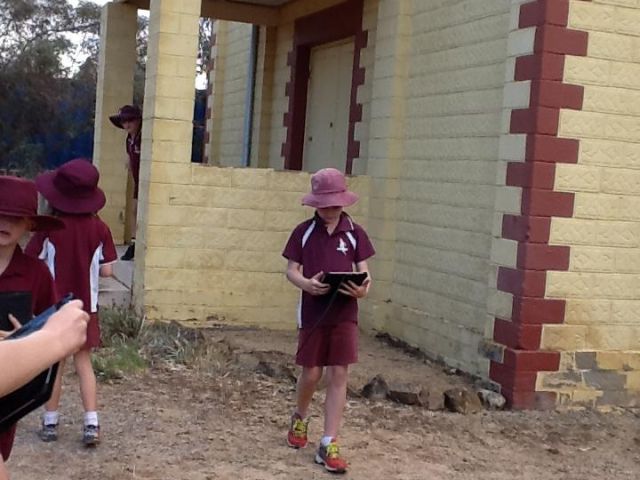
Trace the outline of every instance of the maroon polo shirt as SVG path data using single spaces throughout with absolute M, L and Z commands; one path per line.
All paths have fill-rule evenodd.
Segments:
M 5 271 L 0 274 L 0 292 L 29 292 L 31 296 L 32 314 L 37 315 L 56 303 L 58 298 L 53 280 L 46 265 L 38 259 L 31 258 L 23 253 L 20 247 L 16 246 L 13 256 Z M 4 460 L 8 459 L 11 451 L 14 439 L 16 426 L 14 425 L 7 430 L 0 433 L 0 453 Z
M 56 303 L 58 298 L 53 279 L 47 267 L 42 261 L 30 257 L 24 254 L 19 246 L 16 246 L 13 256 L 9 264 L 5 270 L 0 276 L 0 292 L 31 292 L 32 310 L 33 315 L 37 315 Z
M 92 313 L 97 312 L 98 304 L 99 269 L 101 265 L 117 261 L 117 254 L 109 227 L 96 215 L 92 214 L 84 215 L 61 215 L 66 225 L 65 229 L 51 232 L 39 232 L 34 235 L 27 246 L 26 251 L 29 255 L 40 258 L 46 263 L 54 278 L 57 289 L 62 295 L 73 293 L 75 297 L 83 301 L 85 311 Z
M 133 198 L 138 199 L 139 183 L 140 157 L 141 157 L 141 138 L 142 124 L 140 128 L 134 136 L 128 134 L 126 140 L 126 150 L 129 157 L 129 164 L 134 182 L 134 189 Z
M 376 253 L 364 229 L 355 223 L 347 214 L 343 213 L 333 233 L 329 234 L 323 221 L 317 214 L 312 218 L 298 225 L 293 231 L 283 251 L 283 257 L 302 265 L 304 276 L 309 279 L 321 271 L 326 272 L 354 271 L 355 264 L 368 259 Z M 312 327 L 327 309 L 332 295 L 315 296 L 303 291 L 299 313 L 298 326 L 302 328 Z M 338 294 L 325 317 L 320 320 L 323 325 L 334 324 L 347 321 L 357 323 L 358 317 L 358 306 L 356 298 Z

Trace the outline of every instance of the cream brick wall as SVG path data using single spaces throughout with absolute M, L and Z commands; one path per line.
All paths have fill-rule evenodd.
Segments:
M 214 62 L 215 77 L 213 99 L 212 132 L 210 146 L 210 162 L 215 165 L 226 166 L 242 166 L 242 149 L 247 81 L 251 34 L 251 24 L 218 21 L 217 29 L 219 33 L 216 38 Z M 216 119 L 225 119 L 217 122 Z
M 413 1 L 413 10 L 408 18 L 410 36 L 408 73 L 403 110 L 405 122 L 401 137 L 404 142 L 403 164 L 398 174 L 398 190 L 394 244 L 392 248 L 395 264 L 390 298 L 395 306 L 395 314 L 383 326 L 451 364 L 476 374 L 487 375 L 488 362 L 478 354 L 478 346 L 484 338 L 487 322 L 487 303 L 490 291 L 492 235 L 501 129 L 510 5 L 509 0 L 467 1 Z M 383 73 L 389 64 L 384 47 L 379 42 L 376 46 L 376 81 L 384 88 Z M 369 155 L 375 156 L 376 138 L 384 136 L 385 124 L 373 119 L 370 128 Z M 383 118 L 394 104 L 380 102 L 372 106 L 376 115 Z M 379 17 L 378 38 L 391 24 Z M 379 10 L 384 11 L 390 2 L 381 1 Z M 381 90 L 373 86 L 373 98 Z
M 256 70 L 254 110 L 254 120 L 252 136 L 252 144 L 250 165 L 254 167 L 267 167 L 269 163 L 271 130 L 274 119 L 272 113 L 274 91 L 279 91 L 274 84 L 274 75 L 277 41 L 277 27 L 261 27 L 259 34 L 259 39 Z
M 146 240 L 144 298 L 144 309 L 150 319 L 173 319 L 200 323 L 210 321 L 257 325 L 274 328 L 295 328 L 295 315 L 299 293 L 284 277 L 286 263 L 281 254 L 290 233 L 297 224 L 312 215 L 312 211 L 299 205 L 302 195 L 308 191 L 310 180 L 308 173 L 276 172 L 271 169 L 225 168 L 192 164 L 182 164 L 151 181 Z M 366 224 L 369 186 L 367 177 L 350 178 L 350 186 L 364 198 L 351 212 L 358 222 Z
M 137 9 L 131 5 L 109 3 L 102 8 L 101 23 L 101 38 L 96 101 L 94 147 L 93 160 L 101 174 L 100 185 L 105 192 L 107 199 L 106 207 L 99 213 L 111 230 L 115 241 L 122 244 L 125 239 L 125 214 L 127 198 L 127 182 L 131 183 L 125 165 L 128 160 L 125 148 L 126 132 L 114 127 L 109 120 L 109 116 L 115 114 L 121 106 L 132 102 L 133 94 L 133 80 L 135 65 L 135 42 L 137 27 Z
M 640 401 L 639 367 L 640 349 L 639 279 L 640 257 L 640 189 L 637 182 L 640 178 L 639 148 L 640 132 L 640 58 L 637 47 L 640 37 L 640 4 L 636 1 L 597 1 L 590 2 L 571 1 L 569 27 L 589 32 L 588 56 L 584 57 L 567 57 L 564 82 L 585 85 L 583 111 L 561 111 L 560 136 L 580 138 L 580 157 L 577 165 L 558 165 L 555 189 L 575 193 L 574 217 L 569 219 L 552 219 L 551 242 L 571 246 L 570 269 L 566 272 L 549 272 L 547 284 L 547 297 L 568 298 L 565 325 L 544 326 L 542 347 L 560 350 L 564 358 L 561 372 L 539 375 L 538 389 L 558 391 L 565 402 L 604 405 L 608 404 L 635 405 Z
M 373 69 L 366 71 L 366 82 L 371 82 L 371 87 L 365 85 L 361 92 L 365 92 L 370 88 L 370 107 L 362 123 L 368 123 L 367 172 L 372 178 L 370 204 L 369 233 L 374 243 L 377 253 L 371 266 L 375 284 L 369 299 L 364 305 L 366 314 L 363 324 L 376 329 L 384 330 L 407 341 L 416 340 L 412 332 L 404 331 L 410 327 L 401 318 L 402 313 L 391 297 L 394 279 L 397 208 L 399 189 L 399 177 L 402 170 L 404 142 L 402 136 L 405 120 L 405 102 L 408 77 L 411 3 L 379 1 L 376 8 L 377 14 L 375 37 L 368 39 L 375 48 L 373 52 L 367 49 L 374 56 Z
M 507 313 L 510 299 L 495 292 L 495 262 L 510 262 L 514 245 L 491 241 L 496 209 L 506 212 L 520 204 L 519 190 L 499 189 L 504 195 L 496 196 L 497 178 L 504 177 L 504 161 L 515 160 L 523 146 L 521 139 L 504 136 L 503 110 L 517 107 L 529 90 L 513 84 L 503 94 L 511 4 L 510 0 L 397 2 L 393 0 L 364 0 L 363 28 L 369 31 L 368 45 L 362 52 L 360 65 L 366 68 L 365 84 L 358 89 L 358 101 L 363 104 L 363 121 L 357 125 L 356 137 L 361 143 L 361 157 L 355 161 L 355 173 L 366 175 L 349 179 L 364 199 L 355 216 L 364 219 L 378 252 L 371 264 L 375 281 L 371 299 L 363 303 L 363 325 L 383 329 L 467 371 L 486 375 L 488 363 L 478 355 L 478 346 L 485 335 L 490 314 Z M 159 165 L 153 172 L 147 246 L 146 303 L 151 317 L 205 320 L 217 316 L 236 322 L 280 326 L 292 325 L 297 292 L 285 283 L 280 251 L 292 226 L 309 214 L 298 207 L 299 197 L 308 187 L 308 174 L 267 170 L 218 168 L 188 165 Z M 294 2 L 282 11 L 280 26 L 268 32 L 261 30 L 252 165 L 282 169 L 281 147 L 287 134 L 282 119 L 289 106 L 284 87 L 291 78 L 286 56 L 291 52 L 295 18 L 340 2 L 328 0 L 313 2 Z M 232 111 L 224 111 L 231 75 L 230 59 L 243 58 L 242 51 L 231 54 L 232 24 L 220 22 L 214 89 L 225 98 L 213 103 L 213 117 L 233 125 Z M 211 140 L 222 146 L 224 125 L 219 125 Z M 236 144 L 237 126 L 228 133 L 230 144 Z M 249 285 L 255 295 L 244 295 L 243 285 Z
M 282 169 L 284 166 L 284 158 L 282 155 L 282 145 L 286 139 L 286 129 L 283 124 L 284 115 L 289 110 L 289 99 L 285 94 L 285 85 L 289 82 L 291 77 L 290 68 L 287 64 L 287 57 L 293 46 L 293 42 L 294 24 L 292 19 L 278 26 L 276 33 L 272 76 L 273 74 L 273 85 L 271 111 L 269 145 L 268 166 L 277 169 Z

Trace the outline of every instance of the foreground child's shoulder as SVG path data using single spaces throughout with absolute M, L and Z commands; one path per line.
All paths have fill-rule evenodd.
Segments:
M 20 259 L 18 268 L 21 272 L 21 273 L 29 276 L 35 284 L 40 284 L 41 282 L 48 283 L 52 283 L 52 279 L 50 271 L 46 263 L 36 257 L 28 255 L 20 251 Z
M 353 229 L 356 233 L 361 234 L 367 235 L 367 233 L 364 227 L 357 223 L 353 222 Z
M 98 215 L 94 215 L 94 222 L 97 228 L 100 232 L 103 232 L 111 234 L 111 232 L 109 227 Z
M 299 233 L 303 233 L 309 229 L 314 223 L 315 222 L 315 218 L 310 218 L 298 224 L 293 230 L 293 234 Z
M 49 270 L 44 262 L 38 258 L 25 254 L 21 254 L 21 265 L 22 269 L 32 272 L 38 275 L 43 273 L 48 274 Z

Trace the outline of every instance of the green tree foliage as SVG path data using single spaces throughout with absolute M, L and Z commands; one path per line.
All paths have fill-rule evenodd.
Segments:
M 67 0 L 0 0 L 0 169 L 18 169 L 27 174 L 36 173 L 46 165 L 60 163 L 71 158 L 51 158 L 53 151 L 73 151 L 68 145 L 80 137 L 90 143 L 93 133 L 100 20 L 100 7 L 91 1 L 81 0 L 76 7 Z M 148 31 L 148 17 L 141 14 L 138 18 L 137 47 L 137 62 L 134 77 L 134 103 L 143 104 Z M 194 64 L 194 75 L 208 72 L 210 61 L 212 19 L 201 19 L 197 66 Z
M 73 103 L 88 102 L 92 111 L 95 101 L 95 59 L 97 55 L 100 11 L 96 3 L 82 2 L 75 8 L 65 0 L 0 0 L 0 91 L 4 93 L 0 97 L 0 168 L 12 168 L 36 170 L 42 166 L 46 157 L 44 146 L 51 138 L 63 140 L 69 137 L 69 123 L 63 116 L 71 110 Z M 68 59 L 86 58 L 81 65 L 75 65 Z M 90 82 L 92 88 L 81 88 Z M 69 34 L 76 35 L 73 42 Z

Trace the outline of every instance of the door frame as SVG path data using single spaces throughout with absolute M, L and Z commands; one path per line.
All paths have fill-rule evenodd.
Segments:
M 290 80 L 286 83 L 285 93 L 289 98 L 289 107 L 283 118 L 283 123 L 287 130 L 286 138 L 281 151 L 284 158 L 284 169 L 301 170 L 303 157 L 309 73 L 311 49 L 316 46 L 354 37 L 354 47 L 353 68 L 350 97 L 348 142 L 345 174 L 351 174 L 354 160 L 360 154 L 360 143 L 355 138 L 355 123 L 362 121 L 362 105 L 357 100 L 357 91 L 359 86 L 364 84 L 365 70 L 360 64 L 361 50 L 368 45 L 368 32 L 362 29 L 363 9 L 364 0 L 350 0 L 313 14 L 295 20 L 293 46 L 286 59 L 291 72 Z
M 334 157 L 329 162 L 341 170 L 345 169 L 347 155 L 350 100 L 350 91 L 346 89 L 351 85 L 352 71 L 353 51 L 354 47 L 353 36 L 338 41 L 319 45 L 311 49 L 305 124 L 304 147 L 302 153 L 302 168 L 306 171 L 314 171 L 319 168 L 323 168 L 330 165 L 324 165 L 327 161 L 326 154 Z M 319 113 L 318 108 L 332 116 L 331 123 L 330 145 L 317 140 L 323 137 L 314 138 L 313 142 L 309 143 L 312 126 L 309 122 Z M 331 70 L 327 65 L 323 65 L 315 71 L 316 78 L 324 79 L 314 83 L 314 56 L 328 53 L 330 58 L 335 57 L 337 71 Z M 308 163 L 310 150 L 314 150 L 316 145 L 322 149 L 322 159 L 317 165 L 313 166 Z M 335 100 L 328 92 L 321 91 L 323 87 L 328 87 L 332 90 L 337 87 Z M 339 155 L 335 154 L 335 149 L 343 152 Z M 336 147 L 338 138 L 340 146 Z M 315 93 L 313 89 L 319 89 Z M 337 100 L 342 97 L 342 101 Z M 336 49 L 340 49 L 339 53 Z M 321 122 L 316 126 L 320 126 Z

